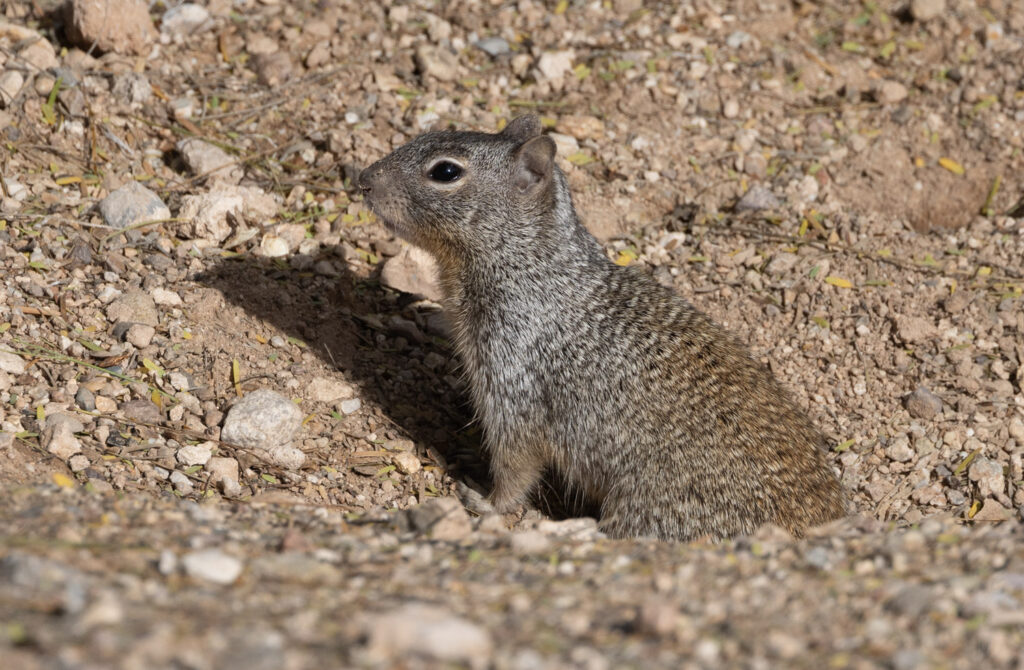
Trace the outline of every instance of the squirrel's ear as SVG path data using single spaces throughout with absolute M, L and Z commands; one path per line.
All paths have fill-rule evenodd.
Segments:
M 501 135 L 507 137 L 523 142 L 541 134 L 541 124 L 539 118 L 533 114 L 521 116 L 516 118 L 509 123 L 501 133 Z
M 526 191 L 537 185 L 549 181 L 553 171 L 556 148 L 554 141 L 546 136 L 538 136 L 525 142 L 516 152 L 516 165 L 514 177 L 514 186 L 521 191 Z

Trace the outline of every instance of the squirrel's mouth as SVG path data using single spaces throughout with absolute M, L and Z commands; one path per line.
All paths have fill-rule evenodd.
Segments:
M 405 229 L 396 221 L 394 217 L 390 216 L 379 206 L 372 202 L 367 198 L 370 210 L 386 228 L 399 235 L 405 237 L 406 233 Z

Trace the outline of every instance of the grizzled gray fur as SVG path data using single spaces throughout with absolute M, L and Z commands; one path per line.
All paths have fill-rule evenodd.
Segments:
M 667 539 L 722 538 L 750 532 L 769 521 L 796 533 L 845 514 L 841 490 L 823 455 L 824 438 L 763 367 L 752 360 L 742 344 L 690 304 L 638 270 L 616 266 L 578 220 L 564 174 L 554 162 L 555 147 L 533 115 L 517 118 L 500 134 L 445 131 L 422 135 L 366 169 L 358 180 L 371 208 L 392 230 L 436 256 L 455 344 L 466 370 L 477 415 L 483 427 L 494 483 L 490 501 L 501 512 L 525 503 L 547 467 L 553 469 L 578 494 L 599 505 L 601 529 L 614 537 L 649 536 Z

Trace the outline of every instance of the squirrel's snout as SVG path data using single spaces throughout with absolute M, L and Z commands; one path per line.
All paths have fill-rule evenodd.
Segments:
M 373 188 L 371 170 L 369 168 L 361 170 L 357 178 L 357 185 L 362 193 L 367 194 L 371 192 Z

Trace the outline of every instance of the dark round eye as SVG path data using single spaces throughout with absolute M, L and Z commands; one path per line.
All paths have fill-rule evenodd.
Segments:
M 449 161 L 440 161 L 429 170 L 428 176 L 431 180 L 442 183 L 450 183 L 458 180 L 463 175 L 463 169 L 458 165 Z

